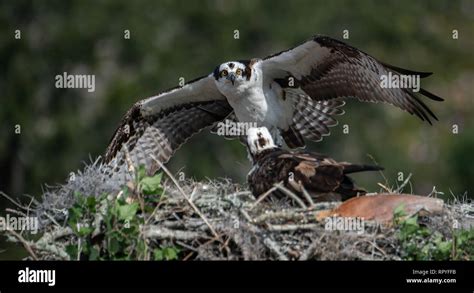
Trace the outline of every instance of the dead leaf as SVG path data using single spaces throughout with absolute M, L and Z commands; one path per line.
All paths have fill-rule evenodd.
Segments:
M 351 198 L 332 210 L 321 211 L 321 212 L 317 214 L 317 219 L 321 220 L 327 217 L 335 216 L 346 217 L 359 217 L 368 220 L 384 224 L 391 224 L 393 219 L 394 210 L 402 204 L 408 217 L 417 214 L 432 214 L 442 211 L 444 202 L 440 199 L 423 196 L 404 194 L 389 194 L 385 193 L 372 196 L 363 196 Z

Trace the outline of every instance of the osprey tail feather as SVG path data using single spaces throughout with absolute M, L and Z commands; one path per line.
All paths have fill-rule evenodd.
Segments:
M 380 166 L 370 165 L 358 164 L 354 164 L 346 163 L 345 165 L 344 163 L 344 168 L 343 172 L 344 174 L 348 174 L 360 172 L 369 171 L 379 171 L 384 170 L 384 168 Z

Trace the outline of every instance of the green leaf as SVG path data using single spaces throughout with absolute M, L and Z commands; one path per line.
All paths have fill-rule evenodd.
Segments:
M 77 202 L 78 202 L 82 199 L 83 199 L 84 196 L 79 192 L 78 191 L 74 191 L 74 197 L 75 197 Z
M 66 245 L 65 250 L 68 254 L 72 260 L 73 260 L 77 259 L 78 249 L 77 245 L 69 244 L 70 245 Z
M 162 173 L 158 173 L 160 174 L 157 174 L 152 177 L 145 177 L 140 181 L 139 185 L 141 190 L 145 195 L 160 194 L 162 191 L 161 185 Z
M 164 259 L 163 250 L 159 249 L 155 249 L 154 252 L 154 260 L 159 261 L 163 260 Z
M 98 249 L 95 247 L 91 247 L 89 256 L 89 260 L 94 261 L 94 260 L 98 260 L 99 256 L 99 249 Z
M 89 196 L 86 201 L 86 204 L 88 208 L 90 211 L 95 212 L 96 200 L 97 199 L 93 196 Z
M 178 249 L 174 247 L 166 247 L 162 249 L 156 249 L 153 251 L 154 255 L 154 260 L 160 261 L 161 260 L 174 260 L 178 259 L 178 257 L 179 249 Z
M 82 216 L 82 209 L 72 206 L 68 211 L 68 223 L 71 228 L 75 229 L 75 227 L 78 221 Z
M 136 215 L 138 208 L 138 203 L 131 203 L 133 204 L 128 204 L 120 206 L 118 206 L 118 218 L 121 220 L 132 220 L 135 215 Z
M 448 240 L 449 241 L 444 241 L 443 242 L 442 237 L 439 233 L 435 238 L 434 242 L 436 246 L 437 252 L 437 256 L 443 259 L 448 257 L 451 251 L 452 246 L 452 242 Z
M 130 193 L 129 187 L 125 185 L 124 187 L 123 185 L 122 192 L 122 196 L 117 200 L 124 203 L 124 199 L 128 197 Z
M 166 247 L 168 248 L 163 249 L 163 254 L 166 260 L 176 260 L 178 257 L 178 252 L 179 252 L 176 248 L 170 247 Z
M 117 253 L 120 249 L 120 245 L 119 241 L 115 238 L 111 238 L 109 244 L 109 253 L 113 255 L 117 254 Z
M 419 227 L 418 222 L 418 218 L 419 217 L 415 216 L 406 219 L 403 224 L 405 229 L 410 231 L 412 232 L 416 232 L 416 231 Z
M 137 249 L 136 247 L 137 252 L 141 252 L 142 253 L 146 250 L 147 246 L 145 242 L 146 241 L 140 240 L 139 240 L 137 244 Z
M 72 216 L 78 218 L 79 218 L 83 215 L 83 211 L 82 207 L 78 206 L 73 206 L 73 207 L 69 209 L 69 213 L 70 217 Z
M 405 207 L 404 209 L 404 204 L 402 203 L 394 209 L 393 213 L 394 217 L 393 216 L 394 220 L 397 220 L 405 216 L 406 216 Z
M 419 226 L 417 220 L 418 222 L 418 217 L 416 216 L 415 216 L 407 218 L 404 222 L 404 225 L 408 227 L 414 227 L 418 228 Z
M 93 232 L 93 228 L 91 227 L 86 226 L 82 226 L 82 228 L 81 226 L 77 232 L 78 235 L 82 237 L 86 236 L 92 233 Z
M 145 165 L 140 165 L 137 171 L 138 182 L 139 181 L 140 181 L 144 178 L 146 177 L 146 170 Z

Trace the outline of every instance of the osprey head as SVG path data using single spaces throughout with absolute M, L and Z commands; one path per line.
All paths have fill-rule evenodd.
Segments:
M 259 127 L 257 128 L 249 128 L 247 131 L 247 144 L 249 148 L 250 152 L 252 156 L 258 155 L 260 153 L 265 150 L 277 148 L 273 141 L 272 137 L 270 133 L 266 127 Z
M 250 80 L 251 70 L 248 62 L 236 61 L 230 61 L 222 64 L 216 67 L 214 71 L 214 77 L 218 85 L 232 85 L 232 86 L 241 84 L 246 81 Z

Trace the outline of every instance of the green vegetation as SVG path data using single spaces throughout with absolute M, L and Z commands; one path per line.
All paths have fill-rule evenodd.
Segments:
M 406 260 L 474 260 L 474 227 L 468 230 L 460 229 L 455 229 L 452 231 L 451 238 L 442 235 L 440 232 L 431 230 L 429 228 L 421 226 L 418 222 L 418 215 L 407 217 L 401 205 L 394 213 L 394 224 L 398 227 L 399 231 L 400 249 L 402 258 Z
M 163 189 L 161 185 L 161 173 L 151 177 L 145 176 L 145 171 L 142 166 L 137 173 L 137 190 L 131 191 L 129 187 L 124 188 L 119 198 L 111 199 L 106 193 L 98 197 L 76 194 L 77 201 L 69 210 L 67 222 L 74 232 L 76 241 L 67 246 L 66 250 L 71 259 L 102 260 L 144 260 L 149 259 L 150 251 L 149 245 L 141 233 L 140 227 L 145 224 L 144 212 L 151 212 L 163 193 Z M 174 247 L 153 248 L 153 259 L 158 260 L 170 260 L 177 259 L 179 250 Z M 137 199 L 129 204 L 127 199 Z

